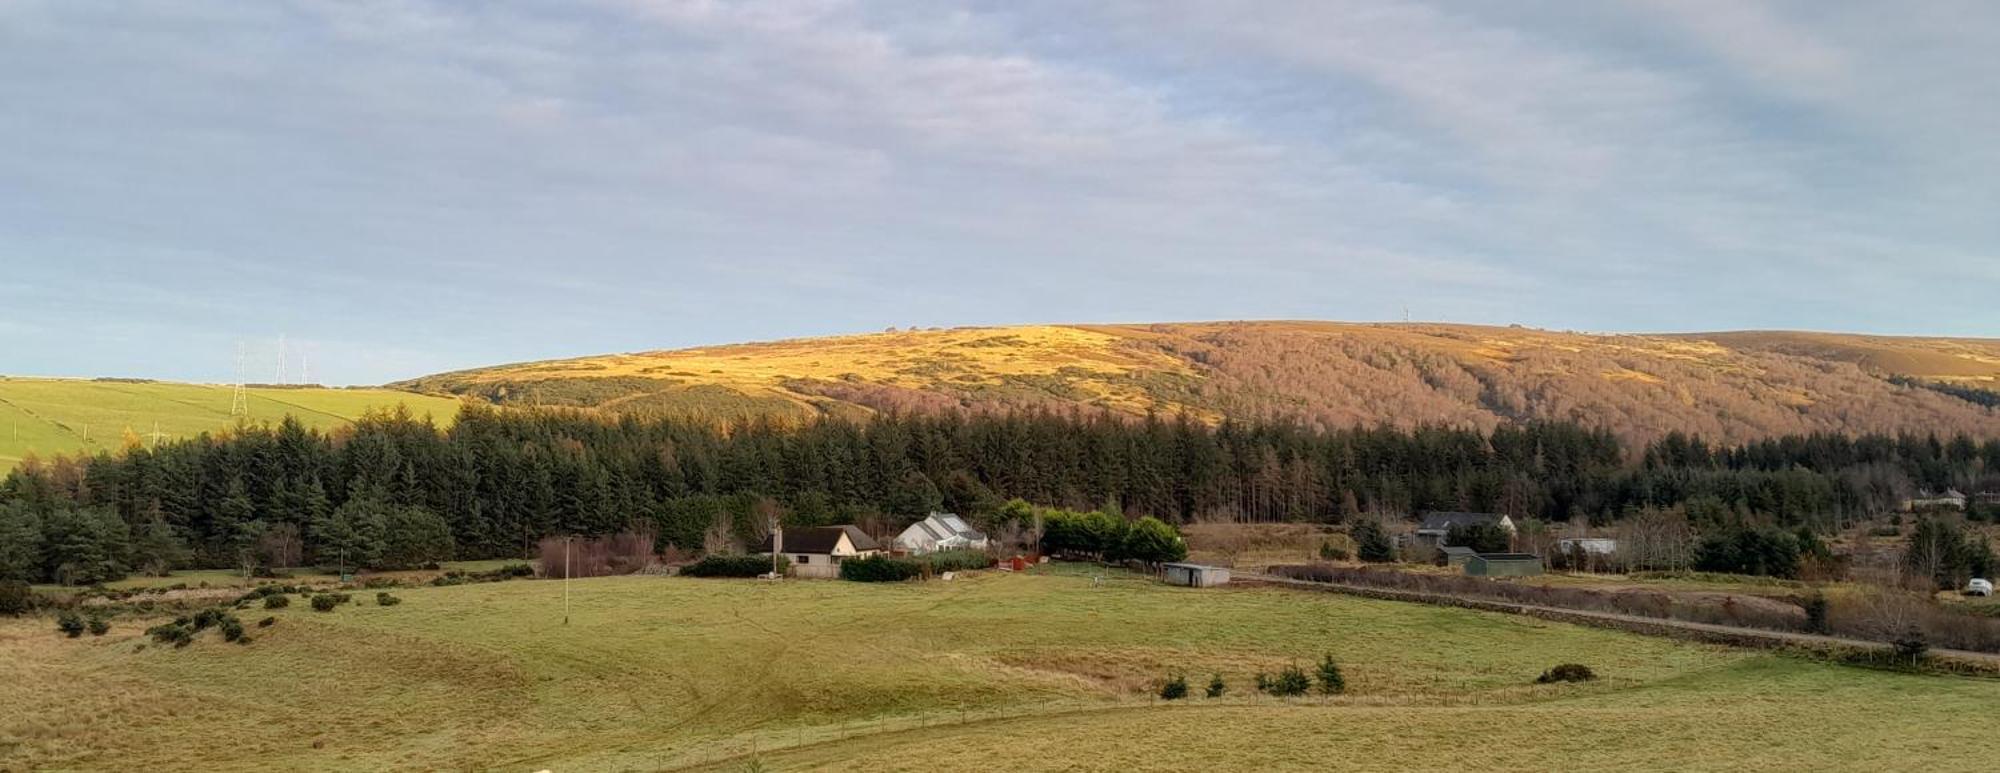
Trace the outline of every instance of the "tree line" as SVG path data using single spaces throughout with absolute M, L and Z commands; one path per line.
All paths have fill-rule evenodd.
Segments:
M 1131 519 L 1342 522 L 1367 515 L 1405 516 L 1428 510 L 1489 511 L 1548 521 L 1615 522 L 1651 508 L 1684 506 L 1699 529 L 1744 522 L 1827 531 L 1854 517 L 1887 509 L 1916 488 L 1999 488 L 2000 442 L 1957 437 L 1811 435 L 1722 448 L 1679 434 L 1630 450 L 1607 430 L 1562 422 L 1534 422 L 1491 429 L 1362 427 L 1328 431 L 1284 422 L 1207 424 L 1184 417 L 1119 418 L 1085 413 L 925 414 L 787 424 L 754 420 L 735 424 L 467 405 L 448 428 L 401 410 L 377 413 L 327 433 L 288 419 L 274 426 L 246 425 L 148 449 L 133 443 L 119 453 L 25 461 L 0 482 L 0 577 L 83 583 L 178 566 L 399 566 L 452 558 L 518 557 L 549 534 L 603 535 L 639 529 L 683 550 L 723 551 L 756 539 L 771 515 L 797 527 L 852 522 L 882 533 L 941 508 L 993 523 L 1011 499 L 1080 510 L 1112 507 Z

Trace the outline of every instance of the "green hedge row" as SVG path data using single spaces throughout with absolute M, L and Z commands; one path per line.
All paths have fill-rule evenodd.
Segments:
M 753 555 L 741 556 L 709 555 L 698 561 L 682 567 L 679 574 L 692 577 L 756 577 L 771 571 L 773 565 L 770 557 Z M 783 574 L 789 567 L 789 560 L 781 556 L 777 560 L 777 571 Z

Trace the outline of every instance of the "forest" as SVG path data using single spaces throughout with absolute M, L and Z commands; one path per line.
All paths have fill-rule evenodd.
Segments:
M 650 532 L 661 549 L 724 553 L 754 539 L 772 516 L 797 526 L 852 522 L 882 534 L 938 508 L 963 513 L 997 528 L 1015 498 L 1041 506 L 1102 510 L 1166 521 L 1325 522 L 1408 517 L 1426 510 L 1495 511 L 1526 519 L 1607 524 L 1664 508 L 1681 508 L 1694 529 L 1709 532 L 1748 525 L 1825 533 L 1888 508 L 1918 489 L 2000 490 L 2000 441 L 1954 437 L 1817 434 L 1722 446 L 1678 433 L 1633 449 L 1608 430 L 1561 422 L 1534 422 L 1483 429 L 1449 427 L 1316 429 L 1285 422 L 1206 424 L 1183 416 L 1128 419 L 1084 412 L 944 413 L 786 424 L 755 420 L 735 424 L 467 405 L 448 430 L 402 411 L 375 413 L 328 433 L 288 420 L 144 448 L 135 443 L 116 453 L 26 461 L 0 483 L 0 578 L 84 584 L 176 567 L 405 566 L 440 560 L 523 556 L 544 536 Z

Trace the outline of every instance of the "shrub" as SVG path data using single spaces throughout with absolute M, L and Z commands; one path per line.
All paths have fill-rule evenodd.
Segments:
M 1394 545 L 1385 531 L 1378 522 L 1364 519 L 1355 523 L 1351 530 L 1351 536 L 1356 545 L 1356 554 L 1362 561 L 1376 563 L 1392 562 L 1396 558 Z
M 1181 674 L 1176 674 L 1165 682 L 1159 693 L 1160 698 L 1166 700 L 1179 700 L 1188 696 L 1189 689 L 1185 676 Z
M 1213 675 L 1206 688 L 1205 695 L 1208 698 L 1218 698 L 1223 696 L 1228 687 L 1219 673 Z
M 1316 676 L 1320 692 L 1325 695 L 1334 695 L 1343 693 L 1345 688 L 1344 677 L 1333 657 L 1329 654 L 1324 656 L 1318 667 Z
M 656 538 L 651 530 L 637 530 L 599 537 L 572 537 L 552 536 L 543 538 L 536 547 L 541 574 L 546 577 L 588 577 L 630 574 L 644 569 L 656 561 L 655 548 Z M 567 574 L 564 561 L 569 563 Z
M 94 636 L 102 636 L 108 633 L 111 626 L 110 622 L 107 618 L 100 616 L 93 616 L 88 621 L 88 630 Z
M 233 617 L 219 608 L 211 607 L 199 611 L 190 619 L 190 627 L 196 632 L 221 624 L 225 619 L 233 619 Z
M 1122 558 L 1139 561 L 1149 565 L 1185 560 L 1188 552 L 1185 541 L 1174 527 L 1148 515 L 1126 527 L 1119 554 Z
M 772 571 L 773 563 L 769 556 L 743 556 L 709 555 L 680 569 L 679 574 L 692 577 L 754 577 Z M 777 560 L 777 570 L 781 573 L 789 568 L 789 560 L 780 555 Z
M 1336 545 L 1330 541 L 1326 541 L 1321 544 L 1318 551 L 1319 556 L 1322 560 L 1337 561 L 1348 561 L 1352 555 L 1345 548 Z
M 223 618 L 218 625 L 225 641 L 238 641 L 244 638 L 245 630 L 239 619 L 231 615 Z
M 258 621 L 257 626 L 261 628 L 267 628 L 273 625 L 277 621 L 275 617 L 267 617 Z
M 1274 696 L 1292 696 L 1305 695 L 1311 688 L 1312 680 L 1296 664 L 1285 667 L 1274 678 L 1259 674 L 1259 689 Z
M 278 609 L 287 608 L 290 603 L 290 597 L 285 595 L 271 595 L 264 597 L 263 606 L 266 609 Z
M 1924 658 L 1928 652 L 1930 645 L 1924 632 L 1916 626 L 1912 625 L 1890 642 L 1898 658 L 1914 663 Z
M 86 631 L 86 624 L 84 619 L 74 611 L 64 611 L 58 616 L 57 629 L 71 639 L 79 637 Z
M 1585 665 L 1573 663 L 1564 663 L 1556 666 L 1543 672 L 1535 681 L 1541 684 L 1548 684 L 1562 682 L 1584 682 L 1596 679 L 1593 671 Z
M 314 610 L 320 612 L 329 612 L 347 600 L 346 594 L 336 593 L 322 593 L 312 597 L 311 605 Z
M 162 644 L 170 643 L 177 647 L 185 647 L 192 641 L 194 632 L 182 622 L 177 621 L 170 623 L 163 624 L 147 629 L 146 633 L 157 643 Z
M 531 577 L 536 573 L 534 568 L 531 564 L 522 563 L 518 564 L 511 564 L 492 571 L 489 574 L 498 578 L 520 578 Z
M 0 615 L 9 616 L 18 616 L 32 610 L 35 605 L 34 593 L 28 582 L 17 580 L 0 581 Z
M 989 568 L 993 563 L 993 559 L 982 551 L 962 549 L 941 551 L 921 556 L 917 560 L 929 565 L 934 573 L 950 571 L 965 571 Z
M 378 592 L 376 596 L 376 601 L 379 606 L 393 606 L 401 603 L 401 599 L 387 592 Z
M 1831 633 L 1828 617 L 1829 603 L 1823 593 L 1815 591 L 1812 595 L 1806 598 L 1801 604 L 1806 613 L 1806 630 L 1810 633 L 1824 635 Z
M 876 555 L 862 558 L 845 560 L 841 565 L 840 577 L 845 580 L 861 582 L 898 582 L 916 578 L 923 572 L 925 565 L 915 560 Z

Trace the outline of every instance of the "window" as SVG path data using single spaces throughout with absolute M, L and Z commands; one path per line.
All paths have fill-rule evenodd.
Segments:
M 796 555 L 794 563 L 802 565 L 810 563 L 810 556 L 806 555 Z

